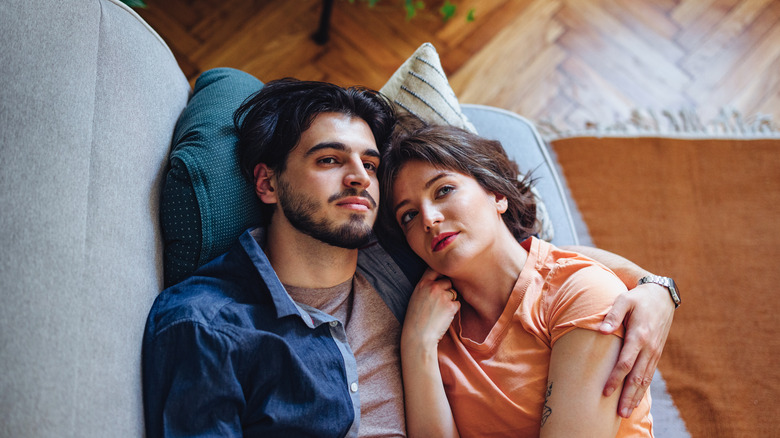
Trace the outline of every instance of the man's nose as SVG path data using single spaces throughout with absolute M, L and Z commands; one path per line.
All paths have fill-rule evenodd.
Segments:
M 371 182 L 371 179 L 367 170 L 362 160 L 351 160 L 346 174 L 344 180 L 344 185 L 351 187 L 361 187 L 365 188 L 369 186 Z

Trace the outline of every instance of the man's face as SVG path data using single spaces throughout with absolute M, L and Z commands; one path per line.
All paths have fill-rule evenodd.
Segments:
M 337 113 L 321 113 L 315 117 L 310 127 L 302 133 L 299 143 L 288 156 L 286 168 L 277 179 L 279 207 L 289 223 L 299 231 L 334 246 L 353 249 L 361 246 L 368 242 L 377 213 L 379 193 L 376 171 L 379 164 L 379 154 L 372 132 L 364 120 Z

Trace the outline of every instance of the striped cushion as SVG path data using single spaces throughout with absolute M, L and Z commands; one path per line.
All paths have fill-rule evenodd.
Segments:
M 431 124 L 447 124 L 456 126 L 476 133 L 476 129 L 462 112 L 457 98 L 450 85 L 441 65 L 437 51 L 431 43 L 424 43 L 401 65 L 382 88 L 380 92 L 389 98 L 400 112 L 408 112 Z

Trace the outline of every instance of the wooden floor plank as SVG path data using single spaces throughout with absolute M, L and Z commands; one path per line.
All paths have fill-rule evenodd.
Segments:
M 780 44 L 776 43 L 780 40 L 780 26 L 773 26 L 757 44 L 746 52 L 742 62 L 734 66 L 723 79 L 710 89 L 692 88 L 691 93 L 707 93 L 707 98 L 719 106 L 731 105 L 741 100 L 746 100 L 748 95 L 760 95 L 765 92 L 757 87 L 761 83 L 760 76 L 775 74 L 771 69 L 772 64 L 780 57 Z
M 547 48 L 550 43 L 547 39 L 549 29 L 548 25 L 560 6 L 561 1 L 535 0 L 509 24 L 482 50 L 478 52 L 460 69 L 449 76 L 453 89 L 464 102 L 486 104 L 499 101 L 505 93 L 506 88 L 521 87 L 526 85 L 517 79 L 518 70 L 523 70 L 539 53 Z M 473 86 L 480 83 L 493 85 L 480 87 Z M 509 109 L 505 104 L 497 105 Z
M 683 28 L 675 39 L 677 43 L 689 50 L 695 49 L 700 43 L 704 39 L 713 32 L 714 32 L 718 25 L 741 0 L 716 0 L 694 20 Z
M 748 0 L 732 10 L 717 26 L 715 30 L 705 37 L 699 47 L 691 51 L 687 57 L 679 64 L 692 75 L 703 72 L 712 67 L 712 63 L 718 63 L 723 66 L 726 71 L 741 57 L 745 50 L 735 46 L 743 36 L 747 43 L 741 47 L 749 47 L 755 40 L 755 36 L 744 34 L 750 30 L 773 0 Z M 766 19 L 768 29 L 774 24 L 770 14 Z M 729 57 L 728 61 L 723 59 Z

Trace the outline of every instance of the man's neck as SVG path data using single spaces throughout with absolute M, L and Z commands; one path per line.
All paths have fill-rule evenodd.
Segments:
M 286 221 L 272 221 L 267 230 L 265 250 L 267 256 L 278 277 L 283 284 L 305 288 L 322 288 L 331 287 L 344 282 L 355 275 L 357 264 L 358 253 L 356 249 L 348 249 L 332 246 L 301 232 L 293 227 Z

